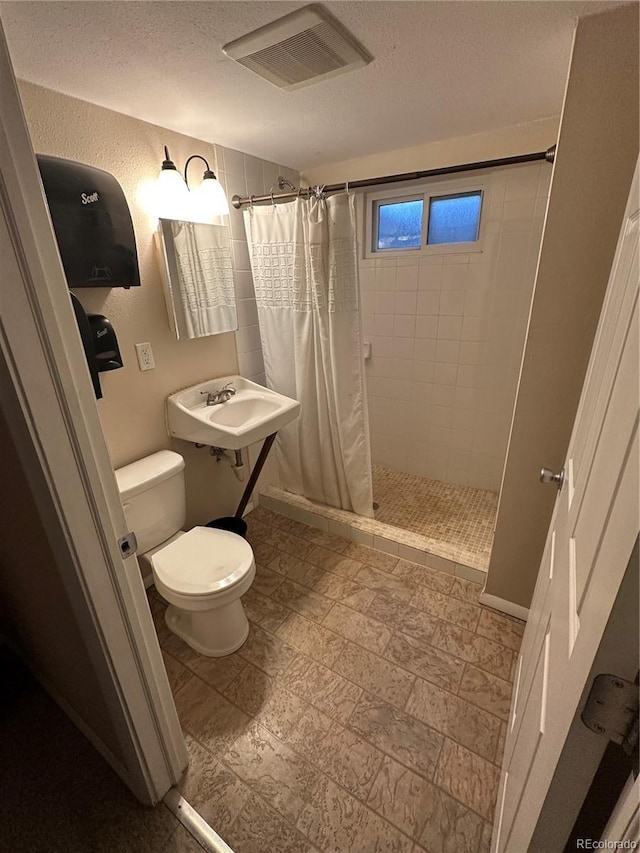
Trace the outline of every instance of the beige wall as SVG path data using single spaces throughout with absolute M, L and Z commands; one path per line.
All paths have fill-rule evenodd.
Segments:
M 439 168 L 467 162 L 475 162 L 539 151 L 546 151 L 557 139 L 559 119 L 558 116 L 498 129 L 493 131 L 375 154 L 302 170 L 303 181 L 310 184 L 325 184 L 359 180 L 373 177 Z
M 3 449 L 0 494 L 0 633 L 17 645 L 30 665 L 102 740 L 124 765 L 125 759 L 88 651 L 58 570 L 20 461 L 3 415 L 0 409 L 0 445 Z
M 554 486 L 538 484 L 538 473 L 543 464 L 558 472 L 563 465 L 638 153 L 639 114 L 638 7 L 634 4 L 581 20 L 577 29 L 567 88 L 526 345 L 511 432 L 486 592 L 522 606 L 529 607 L 556 495 Z
M 297 182 L 298 174 L 284 167 L 185 136 L 23 81 L 19 88 L 35 151 L 75 160 L 109 171 L 119 180 L 131 209 L 140 264 L 141 288 L 94 288 L 75 291 L 88 311 L 105 314 L 114 324 L 124 361 L 124 368 L 100 375 L 104 396 L 97 404 L 112 463 L 115 468 L 168 446 L 186 456 L 188 524 L 200 523 L 232 511 L 243 488 L 226 464 L 217 464 L 207 451 L 180 441 L 170 441 L 165 430 L 164 400 L 172 392 L 206 379 L 238 372 L 259 382 L 265 379 L 247 246 L 241 214 L 233 210 L 230 219 L 240 331 L 201 339 L 177 341 L 171 332 L 167 317 L 154 239 L 155 222 L 145 194 L 157 176 L 165 143 L 179 169 L 190 154 L 203 154 L 218 173 L 229 195 L 262 194 L 276 183 L 279 172 Z M 139 371 L 133 344 L 146 341 L 152 345 L 156 368 L 146 372 Z M 190 180 L 198 181 L 202 173 L 196 160 L 190 168 Z

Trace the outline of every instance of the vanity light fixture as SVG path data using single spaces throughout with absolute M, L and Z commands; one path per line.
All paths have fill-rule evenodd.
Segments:
M 217 217 L 229 214 L 229 206 L 225 192 L 214 172 L 210 169 L 208 161 L 200 155 L 191 155 L 186 161 L 183 178 L 170 158 L 167 146 L 164 146 L 165 156 L 157 182 L 158 196 L 158 214 L 160 218 L 175 219 L 197 222 L 212 223 Z M 197 188 L 190 192 L 187 176 L 188 167 L 193 159 L 201 159 L 206 166 L 201 183 Z

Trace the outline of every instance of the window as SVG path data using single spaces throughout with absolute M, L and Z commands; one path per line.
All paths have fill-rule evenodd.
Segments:
M 444 196 L 431 197 L 429 204 L 429 215 L 427 237 L 427 245 L 467 242 L 475 242 L 478 238 L 482 198 L 482 194 L 479 190 L 475 192 Z
M 487 180 L 484 176 L 480 182 L 467 179 L 445 183 L 433 183 L 426 189 L 411 193 L 397 189 L 373 193 L 367 196 L 366 207 L 366 228 L 365 257 L 379 257 L 384 254 L 398 257 L 405 253 L 414 255 L 440 253 L 481 251 L 481 216 Z

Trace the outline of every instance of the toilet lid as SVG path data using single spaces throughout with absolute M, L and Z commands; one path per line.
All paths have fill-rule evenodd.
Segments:
M 205 527 L 195 527 L 165 547 L 156 552 L 151 558 L 153 569 L 161 583 L 178 593 L 193 595 L 203 595 L 228 589 L 243 578 L 250 570 L 254 563 L 253 552 L 248 542 L 239 535 L 223 530 Z

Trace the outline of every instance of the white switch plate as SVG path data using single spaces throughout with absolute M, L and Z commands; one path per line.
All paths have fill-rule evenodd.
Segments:
M 151 344 L 148 342 L 135 344 L 136 352 L 140 371 L 145 371 L 155 368 L 155 363 L 152 351 Z

